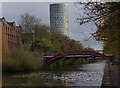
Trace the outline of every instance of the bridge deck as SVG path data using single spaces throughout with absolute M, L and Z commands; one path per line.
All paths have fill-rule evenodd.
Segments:
M 84 58 L 82 57 L 86 58 L 93 57 L 93 55 L 69 55 L 64 57 L 69 58 L 75 58 L 73 57 L 78 58 Z M 44 56 L 42 57 L 47 59 L 48 58 L 54 57 L 52 56 Z
M 99 53 L 94 51 L 74 51 L 70 52 L 67 52 L 58 54 L 54 56 L 43 56 L 45 59 L 46 64 L 47 63 L 51 63 L 55 61 L 60 58 L 87 58 L 100 59 L 105 58 L 103 59 L 108 59 L 112 61 L 113 59 L 113 58 L 104 54 Z M 95 57 L 100 57 L 98 58 Z

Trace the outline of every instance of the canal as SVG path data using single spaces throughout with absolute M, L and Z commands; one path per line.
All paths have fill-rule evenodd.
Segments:
M 106 62 L 107 61 L 101 61 L 103 62 L 98 62 L 90 64 L 83 65 L 82 69 L 81 69 L 77 71 L 42 71 L 27 73 L 23 73 L 11 74 L 7 75 L 9 74 L 3 74 L 3 86 L 96 86 L 100 87 L 101 86 L 104 73 L 104 69 Z

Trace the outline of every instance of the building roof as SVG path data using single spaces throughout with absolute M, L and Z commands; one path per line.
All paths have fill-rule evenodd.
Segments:
M 4 17 L 0 18 L 0 20 L 1 22 L 3 18 L 5 20 L 3 21 L 6 25 L 13 26 L 14 26 L 15 22 L 16 21 L 11 22 L 7 22 Z
M 7 22 L 8 25 L 13 26 L 14 22 Z

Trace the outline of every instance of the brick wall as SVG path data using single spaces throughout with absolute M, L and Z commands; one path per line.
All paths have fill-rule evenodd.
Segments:
M 18 28 L 16 27 L 16 23 L 14 22 L 8 22 L 4 19 L 6 18 L 2 18 L 3 28 L 5 34 L 8 40 L 8 44 L 9 48 L 15 47 L 19 47 L 21 44 L 21 35 L 20 28 Z

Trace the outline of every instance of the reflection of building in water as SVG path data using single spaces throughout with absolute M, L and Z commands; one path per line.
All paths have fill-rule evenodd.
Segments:
M 68 17 L 67 4 L 60 3 L 58 4 L 50 4 L 50 25 L 55 28 L 59 30 L 59 32 L 68 36 Z

